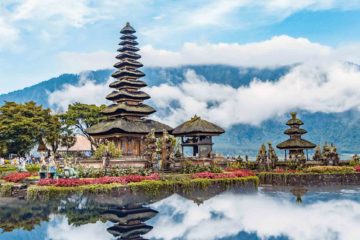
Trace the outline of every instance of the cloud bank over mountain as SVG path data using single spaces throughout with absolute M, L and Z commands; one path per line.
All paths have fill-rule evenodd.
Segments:
M 265 81 L 268 79 L 255 79 L 248 85 L 236 88 L 223 84 L 212 83 L 194 71 L 185 71 L 185 80 L 177 85 L 166 83 L 145 89 L 152 97 L 151 102 L 159 111 L 151 117 L 174 126 L 188 119 L 195 114 L 200 115 L 209 120 L 217 123 L 225 127 L 229 127 L 240 123 L 258 125 L 264 121 L 297 109 L 313 112 L 335 113 L 360 108 L 360 92 L 356 90 L 360 88 L 360 70 L 358 66 L 346 63 L 334 62 L 325 62 L 321 64 L 307 63 L 296 65 L 284 76 L 276 81 Z M 49 103 L 60 110 L 65 110 L 70 103 L 79 102 L 101 104 L 106 103 L 105 96 L 111 91 L 108 85 L 111 79 L 105 84 L 96 84 L 85 79 L 76 86 L 67 85 L 62 89 L 49 94 Z

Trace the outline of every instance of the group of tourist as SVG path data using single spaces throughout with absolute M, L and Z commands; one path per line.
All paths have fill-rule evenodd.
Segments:
M 32 156 L 29 156 L 25 157 L 17 157 L 9 159 L 10 160 L 5 160 L 4 158 L 0 158 L 0 165 L 10 164 L 13 165 L 31 164 L 39 164 L 40 162 L 40 158 L 36 158 Z

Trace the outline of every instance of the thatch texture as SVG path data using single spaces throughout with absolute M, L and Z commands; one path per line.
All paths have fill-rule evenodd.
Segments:
M 123 34 L 132 34 L 136 32 L 134 28 L 131 26 L 129 22 L 127 22 L 125 26 L 121 29 L 120 33 Z
M 302 134 L 300 135 L 305 134 L 308 132 L 304 129 L 298 128 L 288 128 L 290 129 L 286 129 L 284 132 L 284 134 L 290 135 L 297 134 Z
M 175 128 L 172 132 L 172 134 L 176 136 L 195 135 L 218 135 L 222 134 L 226 131 L 225 130 L 218 126 L 212 123 L 202 119 L 199 117 L 195 115 L 194 117 Z
M 124 90 L 120 90 L 118 91 L 114 91 L 106 96 L 106 99 L 111 100 L 117 100 L 122 98 L 125 99 L 143 100 L 149 99 L 150 97 L 148 94 L 142 91 L 131 92 L 129 91 Z
M 144 135 L 149 133 L 154 128 L 156 133 L 161 134 L 164 129 L 169 132 L 173 129 L 169 126 L 156 121 L 147 119 L 145 120 L 140 120 L 136 121 L 128 120 L 121 118 L 115 120 L 109 121 L 104 121 L 89 128 L 86 131 L 92 136 L 106 135 L 117 134 L 117 133 L 122 134 L 126 133 L 131 134 L 137 134 Z
M 120 115 L 123 113 L 131 113 L 148 115 L 157 111 L 153 108 L 145 104 L 141 103 L 140 104 L 135 106 L 122 102 L 123 103 L 113 104 L 105 108 L 102 112 L 105 115 Z
M 311 149 L 316 147 L 316 145 L 306 140 L 302 139 L 289 139 L 277 145 L 277 148 L 282 149 Z
M 132 80 L 125 78 L 121 78 L 121 79 L 111 83 L 110 86 L 112 88 L 129 87 L 135 87 L 139 88 L 146 87 L 147 85 L 144 81 L 138 80 Z

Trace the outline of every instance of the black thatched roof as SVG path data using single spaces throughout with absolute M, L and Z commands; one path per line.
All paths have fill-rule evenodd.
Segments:
M 306 140 L 302 139 L 289 139 L 277 145 L 277 148 L 282 149 L 312 149 L 316 147 L 316 145 Z
M 285 134 L 290 135 L 297 134 L 302 134 L 300 135 L 305 134 L 308 132 L 304 129 L 300 128 L 288 128 L 290 129 L 286 129 L 284 132 Z
M 121 41 L 118 45 L 132 45 L 133 46 L 138 45 L 138 42 L 134 40 L 125 40 Z
M 111 100 L 127 99 L 140 100 L 145 100 L 150 98 L 150 96 L 146 93 L 142 91 L 131 92 L 129 91 L 124 90 L 120 90 L 118 91 L 114 91 L 106 96 L 106 99 Z
M 117 134 L 125 134 L 123 133 L 145 135 L 149 133 L 154 128 L 156 133 L 161 134 L 165 128 L 165 130 L 171 132 L 172 128 L 171 127 L 160 122 L 148 119 L 135 121 L 122 118 L 119 119 L 104 121 L 97 124 L 91 127 L 86 130 L 91 136 L 112 135 Z
M 131 45 L 126 45 L 121 47 L 117 50 L 118 52 L 131 51 L 136 52 L 140 50 L 140 49 Z
M 139 68 L 143 66 L 143 64 L 135 60 L 131 59 L 124 59 L 120 61 L 115 64 L 114 65 L 115 68 L 120 68 L 126 66 L 135 68 Z
M 112 77 L 116 78 L 125 77 L 135 77 L 139 78 L 145 76 L 145 74 L 139 70 L 131 68 L 121 68 L 121 69 L 117 71 L 112 74 Z
M 140 55 L 133 52 L 125 51 L 127 52 L 122 52 L 116 56 L 116 59 L 122 60 L 128 58 L 136 60 L 141 58 L 141 56 Z
M 127 22 L 125 26 L 121 29 L 120 33 L 125 34 L 132 34 L 136 32 L 135 29 L 131 26 L 129 22 Z
M 105 108 L 102 112 L 105 115 L 112 115 L 110 116 L 116 115 L 120 115 L 128 113 L 132 113 L 130 115 L 134 114 L 133 113 L 137 114 L 141 114 L 148 115 L 152 113 L 156 112 L 156 110 L 150 106 L 149 106 L 145 104 L 141 103 L 137 105 L 136 106 L 127 104 L 128 103 L 120 102 L 122 103 L 113 104 Z
M 135 87 L 139 88 L 146 87 L 147 85 L 144 81 L 138 80 L 132 80 L 125 78 L 121 78 L 121 79 L 111 83 L 109 86 L 112 88 L 118 88 L 131 86 L 129 87 Z
M 121 36 L 120 39 L 123 40 L 133 40 L 137 39 L 137 37 L 131 34 L 125 34 Z
M 177 127 L 172 131 L 172 134 L 176 136 L 195 135 L 218 135 L 222 134 L 226 131 L 225 130 L 218 126 L 212 123 L 202 119 L 199 117 L 195 115 L 195 116 L 188 121 L 187 121 L 183 123 Z

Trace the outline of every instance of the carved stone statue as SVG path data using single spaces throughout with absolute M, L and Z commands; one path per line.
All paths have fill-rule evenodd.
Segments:
M 322 161 L 323 156 L 322 155 L 321 151 L 321 147 L 318 145 L 315 150 L 315 152 L 313 158 L 314 161 Z
M 144 150 L 144 154 L 143 154 L 147 161 L 149 162 L 148 167 L 152 167 L 156 162 L 157 158 L 157 140 L 155 134 L 155 129 L 152 129 L 149 134 L 146 135 L 144 140 L 145 146 Z
M 273 148 L 271 143 L 268 143 L 269 161 L 270 159 L 271 167 L 274 168 L 275 168 L 278 161 L 278 156 L 277 156 L 275 151 L 274 148 Z
M 262 144 L 260 147 L 258 154 L 256 158 L 256 162 L 258 163 L 258 168 L 263 169 L 267 167 L 267 158 L 268 160 L 266 148 L 265 144 Z

